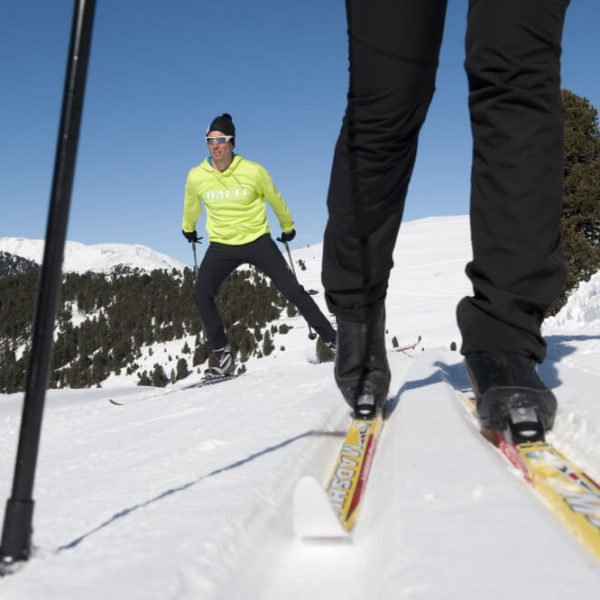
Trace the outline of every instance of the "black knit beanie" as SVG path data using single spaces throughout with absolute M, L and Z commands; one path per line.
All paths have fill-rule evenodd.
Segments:
M 233 123 L 231 115 L 227 113 L 223 113 L 223 114 L 214 118 L 207 130 L 207 133 L 214 131 L 219 131 L 226 135 L 235 136 L 235 127 Z M 234 140 L 231 140 L 233 145 Z

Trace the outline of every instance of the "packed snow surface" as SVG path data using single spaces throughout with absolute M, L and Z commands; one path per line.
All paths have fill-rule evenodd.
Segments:
M 237 379 L 211 387 L 197 388 L 198 373 L 164 389 L 140 388 L 118 376 L 98 389 L 48 392 L 35 488 L 34 555 L 19 571 L 0 580 L 1 600 L 161 599 L 244 600 L 474 599 L 491 598 L 597 599 L 600 586 L 600 564 L 571 535 L 477 431 L 462 409 L 454 389 L 467 385 L 459 353 L 449 348 L 460 341 L 454 315 L 456 302 L 470 290 L 463 269 L 470 256 L 467 217 L 425 219 L 404 224 L 397 244 L 387 306 L 389 356 L 393 374 L 389 415 L 381 437 L 360 517 L 351 543 L 306 543 L 293 536 L 290 501 L 295 482 L 307 472 L 325 479 L 348 422 L 348 412 L 333 381 L 332 364 L 314 364 L 314 343 L 308 340 L 306 323 L 299 317 L 284 320 L 293 327 L 287 335 L 275 335 L 276 351 L 269 357 L 247 361 L 248 372 Z M 573 458 L 596 479 L 600 479 L 600 335 L 599 276 L 580 287 L 560 314 L 545 325 L 549 355 L 540 370 L 561 403 L 551 441 Z M 9 498 L 22 408 L 21 393 L 0 397 L 0 497 Z M 315 298 L 325 310 L 320 278 L 321 245 L 295 250 L 293 256 L 307 267 L 296 271 L 304 287 L 321 291 Z M 392 352 L 394 337 L 400 346 L 412 344 L 421 335 L 422 343 L 414 350 Z M 109 398 L 129 403 L 123 406 L 111 405 Z

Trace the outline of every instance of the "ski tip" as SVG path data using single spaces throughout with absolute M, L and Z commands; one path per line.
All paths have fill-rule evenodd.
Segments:
M 109 403 L 110 403 L 117 406 L 123 406 L 123 403 L 113 399 L 114 398 L 109 398 Z
M 293 496 L 293 511 L 292 509 L 294 531 L 298 537 L 306 541 L 318 541 L 349 540 L 350 532 L 343 527 L 331 505 L 324 489 L 313 476 L 303 476 L 296 485 Z

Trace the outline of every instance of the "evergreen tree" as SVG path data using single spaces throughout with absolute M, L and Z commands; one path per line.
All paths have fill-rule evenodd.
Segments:
M 201 344 L 196 347 L 194 354 L 192 365 L 195 366 L 202 364 L 208 359 L 208 351 L 205 345 Z
M 146 371 L 144 371 L 139 377 L 138 386 L 151 386 L 152 382 L 148 375 Z
M 563 210 L 561 222 L 562 245 L 567 265 L 567 279 L 564 293 L 551 308 L 551 314 L 557 312 L 564 303 L 569 294 L 579 282 L 588 280 L 600 267 L 600 134 L 597 109 L 592 106 L 589 101 L 567 90 L 561 92 L 564 113 L 565 155 L 564 173 L 565 173 Z
M 272 341 L 271 336 L 268 330 L 267 330 L 264 335 L 262 349 L 263 351 L 263 355 L 266 356 L 270 355 L 275 348 L 275 347 Z
M 151 382 L 152 386 L 157 387 L 163 387 L 168 383 L 168 379 L 163 368 L 160 364 L 156 363 L 153 370 L 151 378 Z
M 92 384 L 99 384 L 108 376 L 107 363 L 106 356 L 100 351 L 93 355 L 91 370 L 91 380 Z
M 180 380 L 183 379 L 188 376 L 188 364 L 185 358 L 180 358 L 177 363 L 177 367 L 176 380 Z

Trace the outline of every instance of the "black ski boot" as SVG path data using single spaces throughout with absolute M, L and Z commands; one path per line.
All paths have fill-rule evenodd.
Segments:
M 536 418 L 541 428 L 536 437 L 543 438 L 544 433 L 552 428 L 557 408 L 556 398 L 540 378 L 536 370 L 536 360 L 532 357 L 521 352 L 488 351 L 469 354 L 465 358 L 466 371 L 476 397 L 477 411 L 482 428 L 494 431 L 513 430 L 513 427 L 522 429 L 527 426 L 534 427 Z M 528 425 L 523 424 L 522 420 L 527 420 Z
M 367 322 L 354 322 L 337 318 L 337 344 L 335 364 L 335 380 L 346 401 L 353 410 L 356 418 L 372 418 L 383 406 L 387 398 L 391 378 L 385 345 L 385 309 L 382 307 L 373 313 Z

